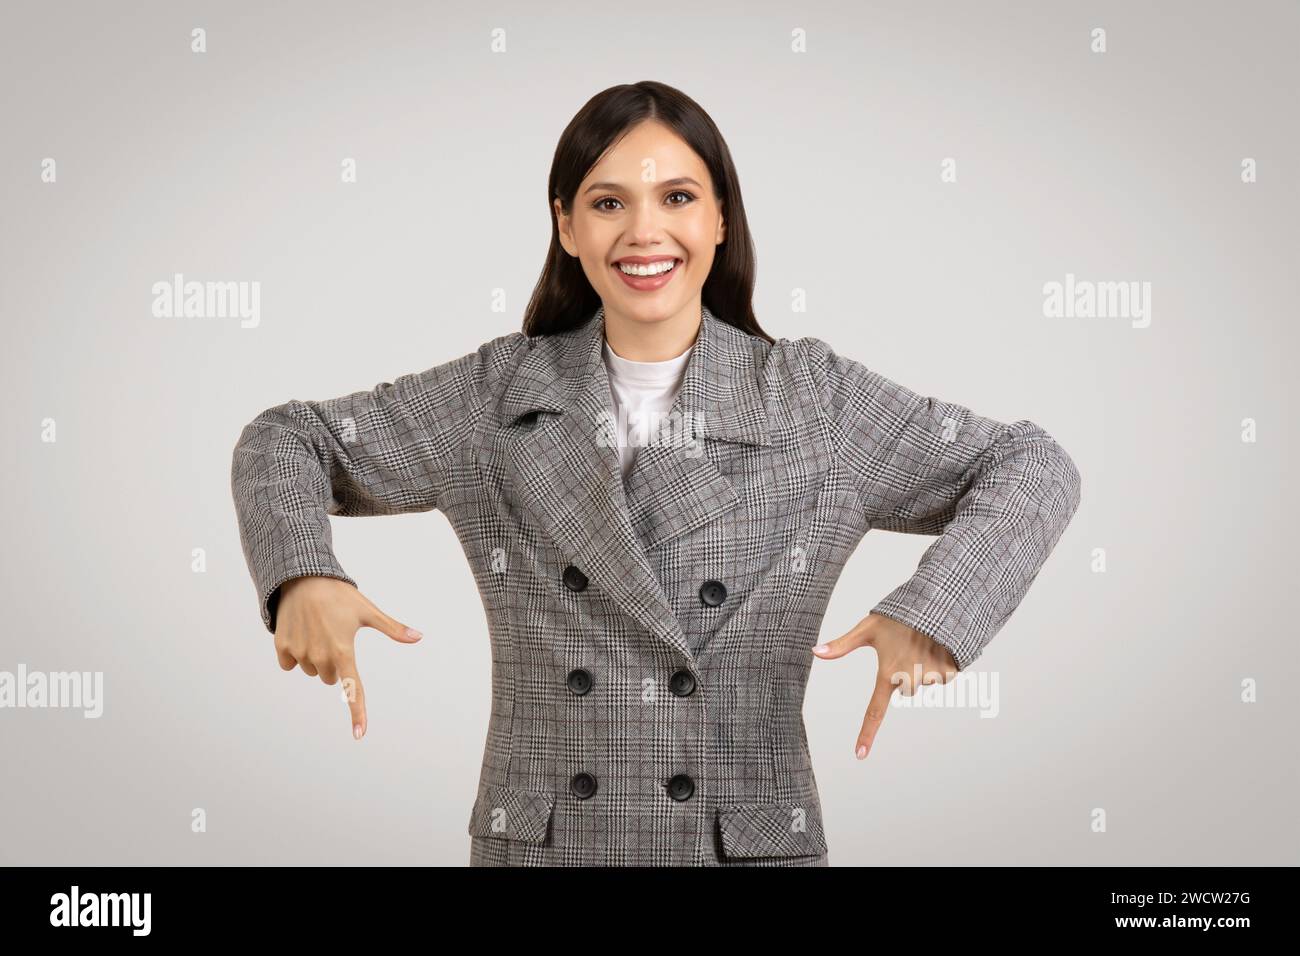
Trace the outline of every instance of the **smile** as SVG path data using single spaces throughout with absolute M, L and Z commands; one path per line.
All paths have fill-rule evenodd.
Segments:
M 619 262 L 613 263 L 615 271 L 627 286 L 638 291 L 655 291 L 670 282 L 675 275 L 681 260 L 674 258 L 655 262 L 640 264 Z
M 645 276 L 658 275 L 672 270 L 678 263 L 677 258 L 648 264 L 641 264 L 615 263 L 616 267 L 626 275 L 639 276 Z

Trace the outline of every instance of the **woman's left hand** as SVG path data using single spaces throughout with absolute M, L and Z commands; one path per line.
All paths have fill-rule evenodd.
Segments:
M 855 748 L 857 759 L 865 758 L 883 719 L 895 686 L 899 686 L 904 695 L 913 696 L 919 684 L 948 683 L 957 673 L 955 661 L 947 649 L 921 632 L 890 618 L 873 613 L 862 620 L 850 632 L 835 640 L 812 649 L 818 657 L 829 660 L 842 657 L 862 646 L 871 646 L 876 649 L 878 660 L 876 683 Z

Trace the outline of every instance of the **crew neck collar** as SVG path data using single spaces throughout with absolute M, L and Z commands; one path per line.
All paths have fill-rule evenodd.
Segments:
M 616 354 L 605 339 L 603 346 L 604 356 L 611 369 L 622 379 L 634 381 L 651 383 L 668 381 L 675 377 L 687 363 L 694 347 L 694 342 L 680 355 L 666 360 L 654 362 L 644 362 L 627 359 Z

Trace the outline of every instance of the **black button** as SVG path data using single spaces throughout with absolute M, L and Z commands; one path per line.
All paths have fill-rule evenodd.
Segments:
M 565 585 L 571 590 L 577 592 L 583 591 L 588 586 L 588 578 L 577 567 L 570 565 L 563 571 L 563 580 Z
M 582 772 L 573 776 L 570 783 L 570 789 L 573 794 L 581 799 L 586 799 L 592 796 L 596 791 L 597 784 L 595 779 L 592 775 Z
M 568 676 L 567 683 L 570 690 L 575 694 L 580 696 L 586 694 L 590 689 L 592 682 L 591 674 L 583 669 L 579 668 L 571 671 Z
M 706 606 L 715 607 L 722 604 L 726 596 L 726 588 L 721 582 L 714 580 L 708 580 L 702 584 L 699 592 L 702 601 Z
M 684 697 L 690 695 L 695 688 L 695 680 L 692 674 L 686 670 L 679 670 L 673 674 L 670 680 L 670 688 L 672 693 L 680 697 Z
M 669 795 L 676 801 L 684 801 L 690 798 L 694 791 L 694 783 L 690 776 L 683 774 L 677 774 L 670 779 L 668 786 Z

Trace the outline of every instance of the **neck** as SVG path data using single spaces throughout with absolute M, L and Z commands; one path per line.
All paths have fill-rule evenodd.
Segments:
M 633 361 L 648 362 L 665 361 L 682 355 L 696 340 L 701 322 L 701 301 L 697 296 L 691 304 L 674 314 L 650 320 L 630 317 L 622 313 L 606 309 L 604 319 L 606 341 L 617 356 Z

